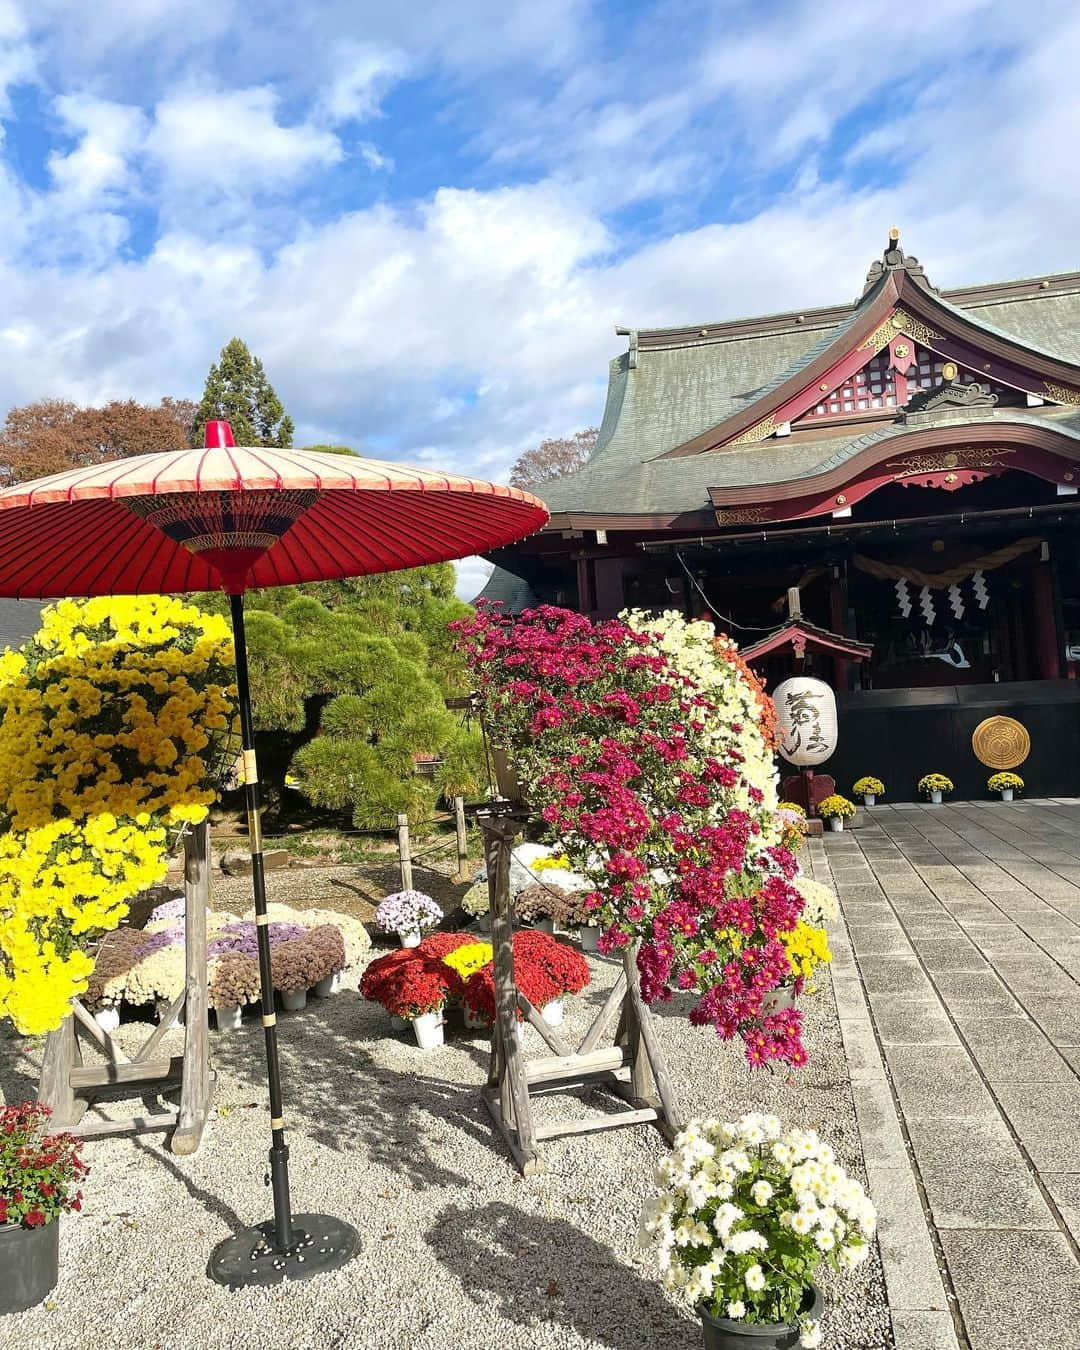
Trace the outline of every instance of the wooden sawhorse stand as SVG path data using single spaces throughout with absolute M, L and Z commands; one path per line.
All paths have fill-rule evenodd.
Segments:
M 176 1154 L 193 1154 L 200 1144 L 210 1108 L 211 1092 L 208 1040 L 207 955 L 206 911 L 210 893 L 209 827 L 205 821 L 184 833 L 185 945 L 186 978 L 185 988 L 169 1007 L 156 1028 L 133 1059 L 128 1059 L 77 998 L 72 1000 L 72 1013 L 47 1038 L 37 1100 L 52 1109 L 51 1125 L 88 1138 L 171 1129 L 170 1150 Z M 180 1080 L 180 1109 L 117 1120 L 84 1120 L 94 1090 L 125 1085 L 135 1094 L 142 1088 L 155 1088 Z M 170 1057 L 157 1054 L 160 1044 L 182 1009 L 185 1015 L 183 1056 Z M 93 1043 L 105 1056 L 106 1064 L 83 1065 L 81 1038 Z
M 670 1077 L 658 1043 L 649 1011 L 641 996 L 634 948 L 624 950 L 624 966 L 605 1002 L 576 1050 L 563 1040 L 515 986 L 509 888 L 511 849 L 521 826 L 510 813 L 500 814 L 481 814 L 488 874 L 496 993 L 496 1011 L 489 1076 L 483 1094 L 488 1109 L 524 1176 L 544 1171 L 545 1164 L 537 1144 L 544 1139 L 652 1122 L 670 1143 L 682 1124 Z M 584 1086 L 603 1086 L 627 1104 L 614 1113 L 537 1126 L 533 1119 L 531 1095 Z M 518 1010 L 543 1039 L 552 1054 L 526 1061 L 517 1026 Z M 612 1044 L 599 1048 L 611 1025 L 618 1018 Z M 626 1068 L 629 1078 L 618 1076 Z

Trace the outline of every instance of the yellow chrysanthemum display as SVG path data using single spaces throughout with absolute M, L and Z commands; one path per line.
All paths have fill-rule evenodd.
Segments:
M 442 958 L 443 962 L 459 974 L 463 981 L 468 979 L 477 971 L 491 963 L 493 959 L 493 946 L 489 943 L 483 942 L 467 943 L 450 952 Z
M 794 930 L 779 937 L 784 946 L 791 968 L 793 976 L 809 982 L 817 965 L 832 962 L 826 930 L 800 921 Z M 813 992 L 812 986 L 808 985 L 806 991 Z
M 210 781 L 215 746 L 230 729 L 234 715 L 233 654 L 228 624 L 176 599 L 150 597 L 61 601 L 43 611 L 41 629 L 23 649 L 0 654 L 0 1010 L 25 1034 L 38 1034 L 60 1025 L 72 997 L 84 991 L 94 962 L 84 949 L 93 937 L 118 926 L 132 897 L 165 876 L 168 828 L 203 819 L 216 793 Z

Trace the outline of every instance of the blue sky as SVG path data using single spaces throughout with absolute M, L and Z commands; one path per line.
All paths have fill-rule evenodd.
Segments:
M 195 395 L 222 343 L 237 333 L 260 355 L 298 426 L 297 443 L 335 440 L 397 458 L 501 477 L 523 447 L 598 421 L 616 326 L 706 321 L 854 297 L 891 224 L 940 286 L 1079 267 L 1080 8 L 1063 0 L 954 0 L 893 10 L 828 2 L 464 0 L 460 3 L 260 0 L 0 0 L 0 408 L 48 395 L 85 400 Z

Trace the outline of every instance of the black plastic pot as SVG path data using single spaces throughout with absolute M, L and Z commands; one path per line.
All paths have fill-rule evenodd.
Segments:
M 798 1345 L 801 1332 L 798 1324 L 778 1323 L 762 1323 L 752 1324 L 739 1320 L 716 1318 L 703 1311 L 701 1315 L 704 1337 L 705 1350 L 794 1350 Z M 824 1300 L 816 1286 L 812 1286 L 805 1294 L 802 1315 L 820 1321 L 824 1311 Z
M 0 1225 L 0 1315 L 23 1311 L 42 1301 L 57 1283 L 59 1262 L 58 1232 L 59 1219 L 39 1227 L 27 1228 L 10 1224 Z

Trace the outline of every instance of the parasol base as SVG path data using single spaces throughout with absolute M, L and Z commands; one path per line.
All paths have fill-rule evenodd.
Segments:
M 274 1246 L 275 1225 L 273 1219 L 254 1225 L 223 1241 L 213 1250 L 206 1271 L 212 1279 L 233 1289 L 270 1286 L 286 1281 L 302 1280 L 338 1269 L 343 1266 L 355 1255 L 359 1241 L 357 1232 L 351 1225 L 336 1217 L 314 1214 L 294 1215 L 294 1242 L 285 1252 L 279 1251 Z

